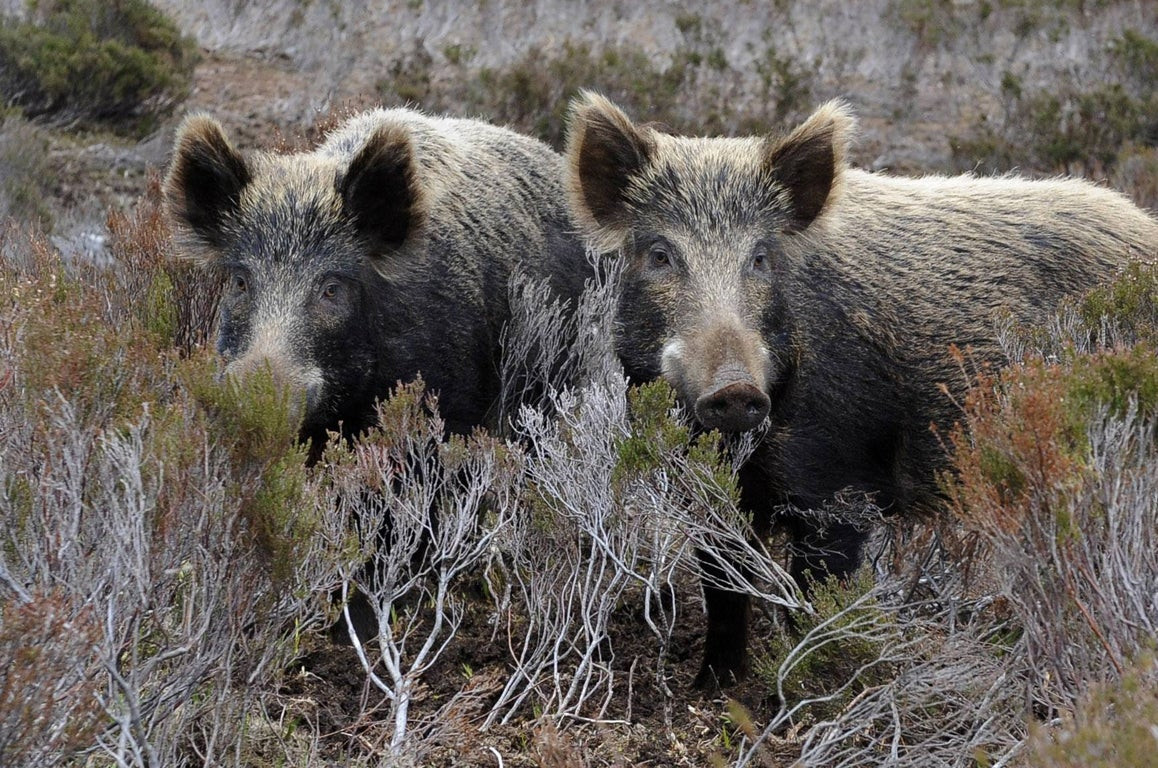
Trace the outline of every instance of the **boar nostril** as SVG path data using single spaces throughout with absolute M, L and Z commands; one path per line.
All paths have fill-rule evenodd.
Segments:
M 698 420 L 706 427 L 718 429 L 725 432 L 737 432 L 751 429 L 759 425 L 768 414 L 770 406 L 770 401 L 766 394 L 749 382 L 735 382 L 701 396 L 696 402 L 695 411 Z

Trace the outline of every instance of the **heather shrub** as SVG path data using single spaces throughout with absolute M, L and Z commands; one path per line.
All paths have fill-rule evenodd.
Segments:
M 379 424 L 354 442 L 334 439 L 313 466 L 296 440 L 300 412 L 268 373 L 227 380 L 206 341 L 212 330 L 218 278 L 174 257 L 154 186 L 133 212 L 109 216 L 111 259 L 103 264 L 69 261 L 41 238 L 7 231 L 0 252 L 0 656 L 17 661 L 0 670 L 0 763 L 7 765 L 443 765 L 541 761 L 636 761 L 749 764 L 925 766 L 1129 759 L 1147 732 L 1114 719 L 1117 711 L 1150 718 L 1158 592 L 1157 271 L 1144 263 L 1068 304 L 1043 328 L 1000 327 L 1010 367 L 981 372 L 946 446 L 956 451 L 943 515 L 920 521 L 891 520 L 862 497 L 796 513 L 861 518 L 874 529 L 869 562 L 854 580 L 816 585 L 807 603 L 780 566 L 782 541 L 756 539 L 737 500 L 736 473 L 758 438 L 695 434 L 665 383 L 630 388 L 610 348 L 617 263 L 606 263 L 574 315 L 544 299 L 543 286 L 521 281 L 511 288 L 513 324 L 506 332 L 501 432 L 447 437 L 436 397 L 417 382 L 402 385 L 379 408 Z M 757 675 L 734 690 L 739 701 L 703 698 L 690 690 L 701 609 L 698 549 L 720 552 L 731 569 L 714 577 L 755 597 Z M 365 599 L 375 631 L 367 638 L 345 632 L 354 596 Z M 661 757 L 649 727 L 659 722 L 670 742 Z M 523 387 L 536 394 L 517 408 Z
M 122 131 L 142 134 L 154 128 L 156 118 L 165 115 L 187 95 L 197 54 L 195 43 L 181 35 L 173 23 L 144 0 L 120 0 L 110 3 L 93 0 L 53 0 L 33 4 L 28 21 L 7 20 L 0 28 L 0 94 L 6 106 L 18 107 L 28 116 L 46 118 L 55 122 L 101 124 Z
M 1155 742 L 1154 729 L 1158 719 L 1158 687 L 1152 653 L 1145 653 L 1130 662 L 1124 669 L 1122 678 L 1115 683 L 1097 686 L 1079 701 L 1073 711 L 1065 714 L 1053 728 L 1039 726 L 1033 730 L 1027 749 L 1029 764 L 1046 768 L 1117 768 L 1121 766 L 1141 766 L 1152 762 Z
M 174 348 L 184 357 L 212 341 L 221 287 L 221 277 L 215 270 L 184 259 L 174 257 L 169 230 L 162 203 L 160 178 L 154 174 L 148 180 L 145 193 L 131 212 L 111 211 L 107 218 L 111 256 L 116 267 L 109 276 L 121 298 L 117 308 L 128 315 L 111 319 L 117 322 L 130 319 L 132 323 L 150 333 L 161 348 Z
M 1158 210 L 1158 146 L 1127 146 L 1123 151 L 1110 176 L 1109 183 L 1113 188 L 1126 191 L 1138 206 L 1151 211 Z
M 999 89 L 1003 110 L 994 121 L 983 118 L 968 134 L 950 139 L 954 168 L 964 172 L 982 167 L 989 172 L 1007 170 L 1014 167 L 1042 173 L 1071 173 L 1114 178 L 1123 182 L 1117 186 L 1132 194 L 1139 205 L 1153 205 L 1152 190 L 1158 178 L 1153 172 L 1152 150 L 1158 126 L 1154 119 L 1158 98 L 1153 72 L 1158 71 L 1158 40 L 1128 29 L 1103 52 L 1100 63 L 1106 80 L 1099 86 L 1084 89 L 1079 83 L 1039 91 L 1026 86 L 1014 72 L 1005 72 Z
M 892 677 L 893 669 L 884 644 L 898 640 L 874 589 L 872 573 L 863 569 L 846 584 L 832 578 L 814 585 L 809 598 L 813 613 L 800 612 L 790 627 L 778 628 L 767 656 L 759 666 L 759 673 L 781 700 L 783 706 L 794 710 L 793 721 L 811 723 L 834 716 L 865 690 L 881 685 Z
M 507 438 L 484 434 L 446 438 L 436 399 L 415 382 L 381 404 L 379 425 L 353 443 L 335 439 L 313 466 L 296 440 L 300 412 L 267 374 L 221 379 L 221 364 L 207 344 L 219 285 L 216 277 L 175 259 L 154 186 L 133 212 L 109 215 L 111 261 L 101 264 L 66 260 L 39 237 L 7 235 L 0 275 L 0 646 L 22 664 L 0 676 L 0 697 L 11 705 L 0 720 L 0 762 L 28 766 L 79 760 L 91 765 L 314 764 L 319 760 L 435 764 L 445 743 L 469 744 L 486 760 L 484 729 L 515 731 L 555 723 L 613 720 L 645 690 L 672 716 L 679 712 L 680 688 L 671 685 L 678 590 L 698 590 L 696 548 L 722 547 L 747 566 L 721 578 L 771 604 L 799 606 L 794 587 L 750 531 L 736 504 L 734 469 L 750 447 L 741 441 L 724 452 L 716 434 L 692 437 L 668 388 L 658 383 L 631 394 L 608 345 L 614 275 L 604 272 L 574 316 L 542 300 L 541 286 L 517 284 L 505 366 L 510 381 L 537 388 L 539 399 L 504 414 Z M 283 694 L 285 687 L 333 684 L 307 666 L 346 653 L 325 638 L 334 620 L 341 635 L 352 596 L 365 597 L 378 632 L 353 642 L 344 672 L 367 686 L 350 720 L 333 720 L 326 698 Z M 447 675 L 446 665 L 465 658 L 462 674 Z
M 8 114 L 0 107 L 0 223 L 10 218 L 18 221 L 35 223 L 46 229 L 50 229 L 54 219 L 49 202 L 49 195 L 57 177 L 49 159 L 49 140 L 46 131 L 15 114 Z
M 558 720 L 597 721 L 615 718 L 613 704 L 629 713 L 640 690 L 670 718 L 679 708 L 680 692 L 673 687 L 672 656 L 684 650 L 673 645 L 678 617 L 672 594 L 696 589 L 702 574 L 693 550 L 727 551 L 731 568 L 721 579 L 728 587 L 749 592 L 762 604 L 801 607 L 793 582 L 752 535 L 750 523 L 738 508 L 735 473 L 753 447 L 750 437 L 723 450 L 717 433 L 693 436 L 676 406 L 673 391 L 662 381 L 630 389 L 609 347 L 616 268 L 613 264 L 591 287 L 574 319 L 577 332 L 534 333 L 538 339 L 573 340 L 568 363 L 575 386 L 548 390 L 545 407 L 521 409 L 514 428 L 526 451 L 520 509 L 495 539 L 503 558 L 494 564 L 492 592 L 498 596 L 497 610 L 506 623 L 515 668 L 501 686 L 485 718 L 486 727 L 520 724 L 532 711 Z M 510 348 L 534 351 L 534 358 L 557 359 L 553 353 L 515 339 Z M 539 313 L 533 327 L 555 326 Z M 518 303 L 536 300 L 533 291 L 522 293 Z
M 945 476 L 947 515 L 924 521 L 888 521 L 888 533 L 875 541 L 875 580 L 818 592 L 813 615 L 796 619 L 801 634 L 781 636 L 762 672 L 783 701 L 760 734 L 744 745 L 735 765 L 766 760 L 799 732 L 799 765 L 863 766 L 996 765 L 1024 760 L 1033 765 L 1128 765 L 1147 753 L 1154 689 L 1150 656 L 1158 614 L 1152 596 L 1158 593 L 1158 508 L 1158 358 L 1151 343 L 1155 329 L 1153 265 L 1137 264 L 1112 283 L 1095 289 L 1066 306 L 1043 328 L 1003 326 L 1002 339 L 1012 364 L 1000 372 L 982 371 L 962 404 L 962 423 L 950 437 L 955 469 Z
M 70 605 L 66 595 L 49 592 L 31 592 L 22 589 L 16 600 L 4 602 L 0 620 L 0 655 L 6 660 L 0 674 L 0 753 L 6 765 L 53 766 L 69 760 L 95 736 L 100 722 L 97 675 L 88 649 L 99 640 L 100 628 L 92 611 Z
M 385 103 L 416 103 L 433 111 L 464 115 L 485 114 L 489 119 L 535 136 L 560 149 L 563 145 L 569 101 L 583 88 L 597 90 L 635 113 L 649 115 L 654 120 L 677 131 L 704 134 L 743 134 L 804 117 L 811 106 L 813 83 L 809 68 L 767 42 L 753 64 L 760 77 L 754 94 L 737 94 L 735 70 L 719 43 L 726 33 L 692 13 L 676 20 L 683 40 L 665 63 L 654 62 L 636 46 L 608 44 L 598 47 L 566 40 L 560 45 L 529 49 L 522 57 L 501 67 L 480 67 L 471 63 L 471 52 L 453 46 L 434 57 L 419 44 L 395 61 L 376 87 Z M 685 95 L 697 92 L 694 107 Z
M 1158 590 L 1154 499 L 1158 490 L 1158 454 L 1154 435 L 1158 425 L 1158 363 L 1151 342 L 1155 328 L 1153 266 L 1135 265 L 1112 284 L 1095 289 L 1060 314 L 1049 334 L 1050 358 L 1031 356 L 994 377 L 983 377 L 964 404 L 968 429 L 954 433 L 957 473 L 948 486 L 951 512 L 984 543 L 980 556 L 990 560 L 1010 629 L 1022 654 L 1034 714 L 1073 714 L 1095 687 L 1120 685 L 1132 659 L 1149 646 L 1158 616 L 1152 601 L 1140 598 Z
M 115 324 L 114 314 L 131 312 L 131 306 L 109 298 L 112 294 L 112 273 L 87 264 L 70 265 L 61 260 L 44 241 L 34 236 L 26 262 L 19 265 L 8 264 L 1 279 L 10 304 L 6 309 L 14 371 L 20 378 L 14 382 L 13 399 L 19 399 L 30 415 L 56 404 L 52 396 L 71 402 L 85 426 L 102 427 L 114 420 L 137 414 L 142 395 L 158 385 L 164 370 L 152 364 L 160 351 L 151 338 L 128 324 Z
M 9 703 L 0 726 L 0 762 L 6 765 L 44 765 L 87 754 L 120 765 L 216 763 L 237 752 L 248 727 L 309 629 L 324 624 L 326 589 L 338 568 L 341 536 L 319 536 L 328 498 L 306 474 L 294 414 L 266 377 L 242 384 L 217 380 L 215 356 L 201 345 L 177 346 L 197 336 L 179 328 L 207 327 L 199 294 L 185 304 L 172 283 L 184 266 L 170 263 L 168 240 L 149 200 L 134 215 L 114 220 L 114 263 L 103 266 L 65 261 L 40 239 L 11 234 L 3 249 L 0 351 L 0 644 L 19 665 L 6 667 L 0 694 Z
M 965 403 L 971 432 L 954 435 L 959 476 L 950 486 L 950 503 L 954 514 L 983 540 L 1003 597 L 1023 637 L 1037 705 L 1047 712 L 1070 712 L 1092 684 L 1118 680 L 1127 662 L 1150 641 L 1158 617 L 1151 603 L 1138 597 L 1158 589 L 1154 501 L 1158 480 L 1155 440 L 1158 371 L 1153 350 L 1144 343 L 1130 348 L 1108 349 L 1077 356 L 1069 363 L 1028 362 L 1010 369 L 996 382 L 984 381 Z
M 1082 322 L 1087 328 L 1099 330 L 1102 346 L 1126 346 L 1144 342 L 1152 346 L 1158 343 L 1158 263 L 1135 262 L 1129 265 L 1121 276 L 1109 284 L 1095 288 L 1086 294 L 1077 305 L 1077 311 Z

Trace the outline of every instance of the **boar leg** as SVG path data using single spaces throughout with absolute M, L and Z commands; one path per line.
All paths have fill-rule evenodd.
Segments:
M 693 685 L 701 689 L 713 689 L 730 685 L 742 679 L 748 671 L 747 637 L 750 602 L 749 595 L 722 588 L 718 584 L 727 583 L 726 570 L 719 561 L 721 553 L 697 549 L 696 553 L 699 559 L 703 575 L 703 589 L 707 612 L 707 627 L 702 665 Z
M 865 533 L 862 526 L 850 523 L 833 523 L 822 526 L 813 521 L 795 519 L 788 525 L 792 541 L 790 574 L 806 595 L 810 594 L 814 584 L 823 581 L 831 575 L 844 581 L 860 566 Z

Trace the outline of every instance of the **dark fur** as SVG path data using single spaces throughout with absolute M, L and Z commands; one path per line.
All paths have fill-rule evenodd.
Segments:
M 189 255 L 222 267 L 229 275 L 221 310 L 219 347 L 233 373 L 265 364 L 303 396 L 307 412 L 301 434 L 319 447 L 329 429 L 355 435 L 373 422 L 374 403 L 398 383 L 422 375 L 428 390 L 436 393 L 449 430 L 460 433 L 491 422 L 499 393 L 499 336 L 509 316 L 508 283 L 516 269 L 550 281 L 561 297 L 576 300 L 589 268 L 564 204 L 561 158 L 536 140 L 476 121 L 430 118 L 409 110 L 374 110 L 349 120 L 313 152 L 294 155 L 257 154 L 247 159 L 231 146 L 218 125 L 206 116 L 189 117 L 179 132 L 166 186 L 167 203 Z
M 178 133 L 175 155 L 165 186 L 167 204 L 189 255 L 221 268 L 227 275 L 220 317 L 219 349 L 232 376 L 266 365 L 305 407 L 300 439 L 311 443 L 310 461 L 317 461 L 330 431 L 353 437 L 371 426 L 376 418 L 375 404 L 398 384 L 422 376 L 427 392 L 435 393 L 448 432 L 465 433 L 478 426 L 496 427 L 500 393 L 501 334 L 510 317 L 509 284 L 516 273 L 549 281 L 557 296 L 575 306 L 590 268 L 565 206 L 561 158 L 536 140 L 476 121 L 430 118 L 409 110 L 375 110 L 350 119 L 313 152 L 294 155 L 257 154 L 247 159 L 229 144 L 218 124 L 204 116 L 189 117 Z M 363 596 L 355 595 L 349 606 L 353 628 L 363 639 L 377 635 L 377 620 Z M 344 639 L 348 630 L 342 621 L 331 630 L 336 639 Z M 392 529 L 388 517 L 379 539 L 388 546 Z
M 1111 277 L 1131 256 L 1152 258 L 1158 245 L 1158 224 L 1119 195 L 1082 181 L 956 178 L 901 179 L 855 171 L 845 161 L 853 121 L 841 105 L 828 104 L 787 137 L 716 139 L 673 138 L 633 124 L 614 104 L 587 93 L 575 102 L 568 135 L 569 187 L 573 212 L 591 241 L 603 250 L 623 249 L 629 258 L 618 313 L 617 349 L 629 376 L 638 383 L 664 376 L 700 420 L 712 415 L 698 405 L 723 382 L 766 393 L 770 402 L 768 435 L 740 474 L 742 503 L 752 514 L 758 534 L 767 533 L 776 509 L 818 510 L 842 491 L 871 496 L 883 509 L 904 514 L 935 510 L 940 502 L 935 476 L 949 458 L 930 424 L 948 427 L 961 415 L 941 385 L 960 395 L 968 380 L 948 353 L 951 344 L 971 348 L 976 359 L 1001 363 L 993 315 L 1005 308 L 1021 321 L 1042 321 L 1061 297 Z M 709 629 L 698 685 L 727 683 L 745 673 L 748 600 L 744 595 L 705 587 Z M 822 527 L 805 516 L 780 518 L 794 539 L 793 575 L 805 587 L 811 574 L 848 575 L 860 563 L 863 533 L 849 522 Z M 719 570 L 714 554 L 700 553 L 706 572 Z

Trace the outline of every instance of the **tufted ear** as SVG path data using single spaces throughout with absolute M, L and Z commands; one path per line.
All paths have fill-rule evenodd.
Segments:
M 425 219 L 424 196 L 419 180 L 419 171 L 410 133 L 404 126 L 387 124 L 378 127 L 365 142 L 338 183 L 338 189 L 345 211 L 351 218 L 359 235 L 377 257 L 393 252 L 403 245 Z
M 621 245 L 629 224 L 628 191 L 631 180 L 645 169 L 654 151 L 654 143 L 649 129 L 636 127 L 626 115 L 606 98 L 585 90 L 572 102 L 567 134 L 567 184 L 571 207 L 577 222 L 601 250 L 610 251 Z
M 165 207 L 172 220 L 192 236 L 194 250 L 202 249 L 202 258 L 212 259 L 212 250 L 221 246 L 230 217 L 238 211 L 243 191 L 252 178 L 247 162 L 227 139 L 219 123 L 206 115 L 194 115 L 186 118 L 178 130 L 175 142 L 173 159 L 164 184 Z
M 824 210 L 826 205 L 837 196 L 855 123 L 848 107 L 841 101 L 831 101 L 821 107 L 785 138 L 766 140 L 764 167 L 775 182 L 786 191 L 791 202 L 791 210 L 787 232 L 799 232 L 807 229 Z

